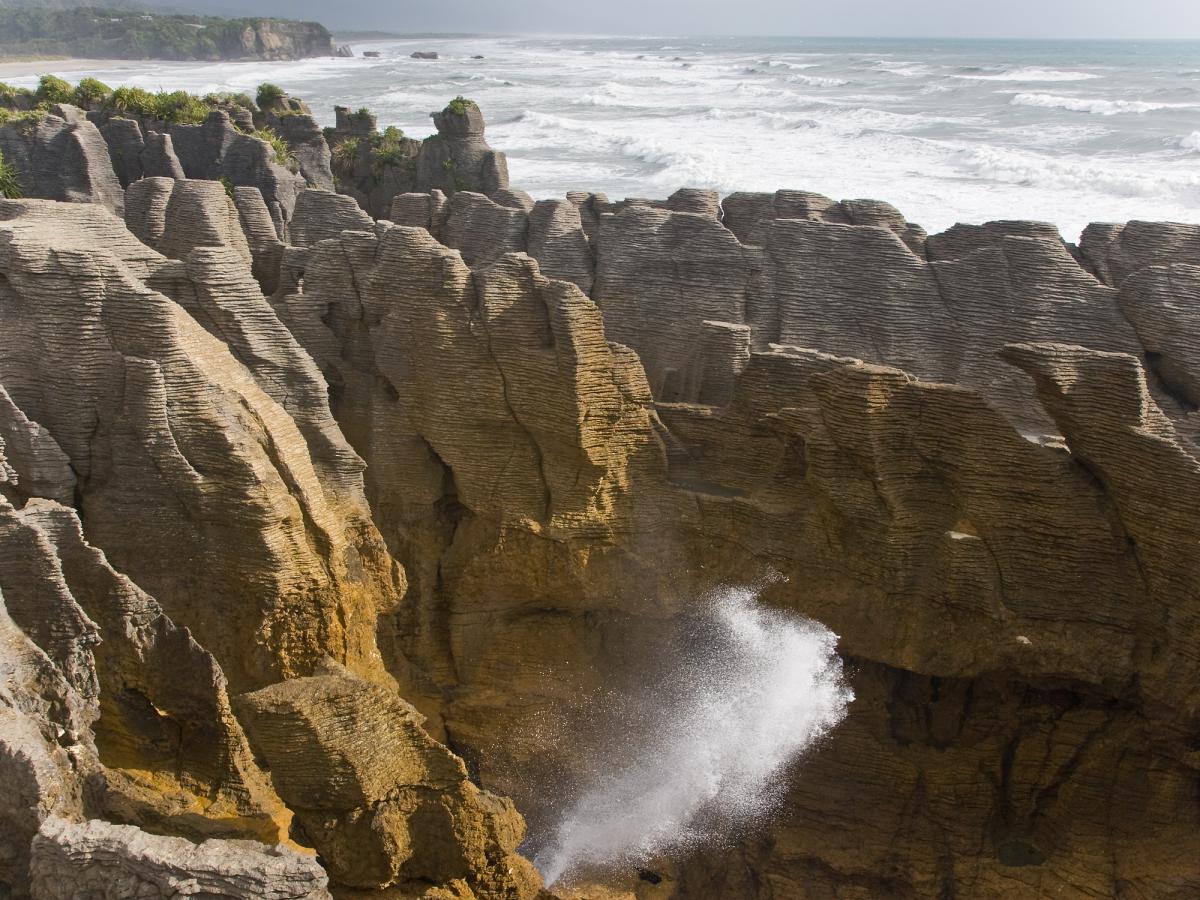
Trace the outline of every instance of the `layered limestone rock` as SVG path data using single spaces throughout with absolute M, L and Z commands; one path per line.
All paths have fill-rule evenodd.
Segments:
M 276 225 L 277 234 L 283 236 L 285 223 L 290 219 L 298 194 L 307 186 L 306 177 L 278 161 L 270 144 L 255 135 L 241 133 L 233 124 L 227 111 L 216 109 L 201 125 L 171 125 L 166 130 L 184 173 L 188 178 L 211 180 L 227 179 L 233 186 L 251 186 L 259 190 Z
M 91 786 L 93 808 L 119 820 L 194 836 L 227 834 L 253 836 L 274 842 L 286 834 L 288 815 L 252 759 L 243 734 L 231 712 L 224 677 L 212 657 L 166 617 L 155 601 L 110 567 L 102 554 L 86 542 L 74 511 L 50 501 L 33 499 L 20 508 L 0 507 L 0 585 L 9 597 L 9 611 L 16 623 L 44 650 L 81 695 L 91 701 L 97 718 L 91 729 L 103 773 Z M 46 631 L 56 608 L 61 620 Z
M 440 112 L 432 114 L 437 133 L 421 142 L 407 137 L 394 128 L 379 132 L 376 117 L 368 110 L 351 111 L 343 106 L 335 108 L 336 125 L 325 133 L 333 152 L 335 181 L 338 192 L 354 197 L 365 211 L 377 219 L 390 217 L 396 197 L 411 193 L 435 191 L 445 195 L 468 191 L 490 196 L 501 205 L 511 205 L 505 156 L 486 144 L 484 119 L 476 103 L 458 98 Z M 397 224 L 411 224 L 406 220 Z
M 343 231 L 374 231 L 374 221 L 348 196 L 327 191 L 309 189 L 302 192 L 298 197 L 294 215 L 289 230 L 290 244 L 299 247 L 308 247 L 326 239 L 335 238 Z
M 178 180 L 171 183 L 172 190 L 164 212 L 163 232 L 155 247 L 166 256 L 176 259 L 186 259 L 190 252 L 197 247 L 228 247 L 248 267 L 253 259 L 243 231 L 238 207 L 219 182 L 195 180 Z
M 13 790 L 0 807 L 4 883 L 20 896 L 117 896 L 136 887 L 140 897 L 189 895 L 327 897 L 325 873 L 313 858 L 270 846 L 288 838 L 316 844 L 340 884 L 381 887 L 394 882 L 422 893 L 438 883 L 464 897 L 533 897 L 541 886 L 535 871 L 514 852 L 525 826 L 510 802 L 472 786 L 461 761 L 420 729 L 421 718 L 396 695 L 375 648 L 376 618 L 399 600 L 404 580 L 368 519 L 360 461 L 328 414 L 325 382 L 251 279 L 245 257 L 227 244 L 192 247 L 178 263 L 147 249 L 98 206 L 86 211 L 87 228 L 71 229 L 69 207 L 37 201 L 6 201 L 0 209 L 0 310 L 5 338 L 0 373 L 0 586 L 7 708 L 0 730 L 0 763 Z M 315 741 L 331 741 L 330 754 L 348 753 L 345 740 L 383 747 L 401 719 L 407 758 L 370 756 L 377 793 L 355 805 L 314 806 L 314 796 L 344 797 L 335 764 L 318 763 L 300 792 L 286 777 L 290 750 L 271 741 L 272 696 L 301 697 L 332 678 L 352 723 L 376 720 L 371 735 L 338 719 L 313 725 Z M 243 698 L 238 706 L 256 727 L 256 750 L 272 761 L 272 777 L 260 770 L 231 706 L 226 670 L 245 688 L 308 672 L 320 662 L 322 678 L 298 678 Z M 170 193 L 191 216 L 205 217 L 215 198 L 233 208 L 220 185 L 178 182 Z M 44 373 L 54 370 L 88 387 L 71 407 Z M 305 643 L 328 648 L 321 659 L 306 659 Z M 45 495 L 79 504 L 88 538 L 75 511 Z M 59 344 L 65 322 L 81 329 Z
M 329 900 L 326 875 L 314 858 L 283 847 L 270 848 L 253 842 L 211 839 L 197 845 L 181 838 L 150 834 L 128 825 L 116 825 L 94 820 L 78 825 L 58 818 L 47 821 L 33 842 L 32 887 L 35 896 L 49 900 L 112 900 L 133 896 L 150 900 L 171 900 L 188 897 L 266 898 L 270 900 Z
M 245 738 L 231 711 L 223 677 L 213 658 L 165 616 L 155 602 L 109 566 L 103 555 L 85 541 L 76 512 L 56 502 L 38 498 L 39 482 L 24 482 L 28 458 L 10 467 L 0 451 L 0 636 L 5 648 L 0 666 L 0 762 L 5 788 L 0 806 L 0 882 L 15 896 L 91 896 L 88 890 L 120 884 L 120 847 L 92 847 L 82 833 L 113 827 L 94 821 L 83 826 L 71 825 L 93 814 L 195 837 L 225 834 L 256 837 L 274 844 L 285 834 L 290 816 L 251 757 Z M 206 884 L 186 839 L 152 838 L 134 826 L 122 833 L 141 842 L 169 842 L 178 854 L 140 860 L 146 884 Z M 254 883 L 263 864 L 247 846 L 239 858 L 226 856 L 219 871 L 231 882 Z M 19 455 L 53 458 L 50 438 L 24 448 Z M 47 839 L 74 862 L 46 858 Z M 15 508 L 8 498 L 16 487 L 23 496 Z
M 726 856 L 686 858 L 672 883 L 682 896 L 753 896 L 753 879 L 831 895 L 857 884 L 878 895 L 919 896 L 956 891 L 999 897 L 1046 888 L 1081 897 L 1119 881 L 1152 894 L 1197 883 L 1195 813 L 1187 804 L 1189 703 L 1171 686 L 1193 683 L 1190 614 L 1198 599 L 1186 576 L 1163 575 L 1178 591 L 1170 603 L 1147 592 L 1140 538 L 1127 531 L 1123 503 L 1153 510 L 1159 500 L 1113 498 L 1059 412 L 1039 404 L 1030 365 L 1012 366 L 1000 355 L 1014 339 L 1074 339 L 1137 368 L 1144 346 L 1122 311 L 1142 303 L 1145 322 L 1186 315 L 1187 300 L 1164 286 L 1188 273 L 1147 266 L 1119 294 L 1091 277 L 1051 228 L 1023 222 L 952 231 L 916 251 L 876 205 L 869 224 L 771 216 L 760 248 L 745 245 L 711 216 L 637 203 L 600 213 L 594 289 L 612 384 L 626 383 L 619 409 L 641 410 L 600 441 L 631 452 L 602 462 L 609 504 L 576 506 L 569 491 L 592 438 L 561 423 L 590 421 L 603 406 L 590 378 L 567 390 L 565 408 L 546 389 L 570 369 L 531 363 L 564 339 L 523 310 L 553 309 L 530 260 L 506 250 L 507 232 L 460 227 L 434 196 L 398 197 L 395 218 L 432 230 L 478 260 L 473 272 L 413 227 L 352 236 L 316 248 L 306 263 L 304 289 L 276 306 L 335 386 L 333 412 L 368 463 L 368 493 L 384 534 L 411 571 L 415 609 L 396 619 L 397 645 L 431 677 L 420 698 L 491 784 L 511 792 L 540 825 L 554 814 L 535 781 L 548 770 L 570 780 L 588 762 L 534 736 L 571 695 L 611 688 L 666 644 L 680 610 L 715 584 L 756 582 L 769 570 L 785 576 L 765 591 L 767 602 L 816 617 L 837 631 L 858 672 L 851 719 L 800 772 L 778 825 Z M 1175 393 L 1142 380 L 1130 407 L 1184 417 L 1186 339 L 1172 338 L 1159 367 Z M 1142 794 L 1147 754 L 1125 767 L 1119 758 L 1149 740 L 1173 761 Z M 637 345 L 659 399 L 687 398 L 650 411 L 640 364 L 612 338 Z M 1100 412 L 1116 395 L 1095 403 L 1092 428 L 1109 435 L 1143 427 Z M 1179 472 L 1190 472 L 1187 437 L 1171 438 Z M 1126 473 L 1166 470 L 1127 451 Z M 1118 850 L 1108 843 L 1112 816 L 1122 819 Z M 872 820 L 843 812 L 864 802 Z M 1161 673 L 1140 680 L 1151 656 Z M 860 775 L 865 758 L 883 778 Z M 528 433 L 512 433 L 506 408 Z M 1162 535 L 1188 532 L 1167 520 Z
M 393 128 L 385 134 L 378 130 L 376 117 L 365 108 L 353 112 L 344 107 L 335 107 L 336 125 L 331 129 L 326 129 L 325 135 L 333 152 L 334 185 L 339 192 L 353 197 L 372 218 L 387 218 L 394 196 L 415 190 L 417 158 L 421 151 L 422 142 L 404 136 Z
M 14 620 L 8 609 L 8 602 L 0 588 L 0 727 L 0 779 L 6 788 L 0 796 L 0 884 L 17 897 L 28 896 L 30 846 L 42 823 L 53 815 L 82 816 L 84 802 L 81 774 L 96 770 L 95 750 L 87 736 L 95 714 L 91 684 L 84 693 L 72 685 L 55 663 Z M 44 622 L 51 622 L 76 609 L 33 609 Z M 94 631 L 88 629 L 86 646 L 94 641 Z M 71 615 L 76 622 L 83 624 L 83 616 Z M 0 506 L 7 510 L 7 501 L 0 497 Z
M 819 619 L 839 634 L 857 698 L 845 723 L 781 780 L 776 814 L 718 847 L 683 851 L 640 875 L 639 897 L 1194 896 L 1200 888 L 1200 812 L 1194 803 L 1200 589 L 1193 549 L 1200 487 L 1196 229 L 1162 222 L 1090 227 L 1077 250 L 1044 223 L 994 222 L 928 237 L 889 205 L 792 191 L 717 199 L 706 190 L 614 203 L 594 193 L 536 202 L 506 185 L 470 105 L 451 105 L 406 190 L 386 199 L 392 222 L 373 222 L 348 195 L 300 191 L 286 232 L 261 189 L 145 179 L 130 185 L 126 218 L 142 244 L 97 204 L 0 203 L 0 635 L 3 639 L 0 769 L 18 789 L 0 802 L 6 844 L 0 877 L 26 891 L 29 872 L 122 872 L 139 882 L 189 852 L 145 833 L 292 840 L 315 849 L 340 893 L 496 897 L 535 896 L 538 881 L 515 852 L 524 827 L 504 791 L 544 838 L 578 785 L 610 763 L 595 735 L 597 705 L 643 694 L 689 633 L 698 602 L 714 587 L 763 583 L 762 603 Z M 228 893 L 269 888 L 217 863 L 256 858 L 288 897 L 325 889 L 302 859 L 230 846 L 222 859 L 200 846 L 188 865 Z
M 722 221 L 744 244 L 765 245 L 770 224 L 774 219 L 797 219 L 838 224 L 881 227 L 890 230 L 918 255 L 922 255 L 926 234 L 919 226 L 908 222 L 896 208 L 885 202 L 873 200 L 845 200 L 838 202 L 822 195 L 804 191 L 782 190 L 772 194 L 739 192 L 731 194 L 722 201 Z
M 266 115 L 267 125 L 286 142 L 296 161 L 300 174 L 309 186 L 316 187 L 331 191 L 335 188 L 334 178 L 331 166 L 331 152 L 322 130 L 312 115 L 306 110 L 302 112 L 289 110 L 283 115 Z
M 488 262 L 510 252 L 524 252 L 526 245 L 529 214 L 523 209 L 500 205 L 481 193 L 458 190 L 449 200 L 446 218 L 440 228 L 440 239 L 448 246 L 460 250 L 465 262 L 470 265 Z
M 572 535 L 590 535 L 615 555 L 617 538 L 636 511 L 630 495 L 641 491 L 645 520 L 657 519 L 653 499 L 663 491 L 663 449 L 653 425 L 648 385 L 633 353 L 606 341 L 599 309 L 573 285 L 547 280 L 529 257 L 511 254 L 476 272 L 421 228 L 395 226 L 376 235 L 352 234 L 316 246 L 305 272 L 304 293 L 287 297 L 275 307 L 330 380 L 334 415 L 367 464 L 367 495 L 389 546 L 407 568 L 410 584 L 408 602 L 394 615 L 383 650 L 393 672 L 404 672 L 406 698 L 429 712 L 443 712 L 444 691 L 455 685 L 474 685 L 461 693 L 465 703 L 487 702 L 496 667 L 513 667 L 533 678 L 524 661 L 504 660 L 503 646 L 517 650 L 542 627 L 559 633 L 568 624 L 554 609 L 567 601 L 580 611 L 603 596 L 609 585 L 582 576 L 586 559 L 596 566 L 604 551 L 567 544 Z M 547 581 L 531 590 L 528 575 L 543 568 Z M 448 583 L 466 579 L 470 587 L 450 590 Z M 441 734 L 442 718 L 436 715 L 430 728 Z
M 508 188 L 508 169 L 504 154 L 489 147 L 484 138 L 485 125 L 481 111 L 475 102 L 458 98 L 440 112 L 432 114 L 437 133 L 423 142 L 416 166 L 416 190 L 440 189 L 448 194 L 461 190 L 490 194 Z
M 106 141 L 113 166 L 122 187 L 127 188 L 143 177 L 158 177 L 181 178 L 185 177 L 181 164 L 175 154 L 170 136 L 148 128 L 144 130 L 140 121 L 123 115 L 106 117 L 96 112 L 89 112 L 89 118 L 98 122 L 101 133 Z M 160 128 L 165 127 L 162 123 L 152 123 Z
M 85 117 L 82 110 L 66 105 L 56 105 L 53 110 L 34 122 L 16 120 L 0 126 L 0 154 L 15 169 L 23 196 L 71 202 L 101 204 L 119 216 L 123 213 L 123 187 L 117 176 L 104 139 L 97 127 Z
M 237 208 L 241 227 L 252 257 L 252 273 L 266 295 L 273 295 L 278 289 L 285 244 L 277 236 L 273 222 L 260 191 L 253 187 L 243 186 L 234 188 L 234 201 Z
M 183 260 L 196 247 L 226 247 L 242 259 L 266 294 L 274 293 L 278 288 L 285 244 L 279 240 L 274 223 L 259 190 L 253 187 L 235 187 L 231 195 L 220 182 L 148 176 L 132 184 L 127 191 L 125 221 L 128 228 L 145 244 L 172 258 Z
M 294 679 L 242 696 L 238 703 L 256 746 L 269 763 L 275 785 L 296 812 L 298 826 L 315 847 L 336 882 L 353 887 L 422 890 L 427 886 L 466 884 L 466 896 L 532 898 L 539 893 L 540 879 L 529 863 L 514 853 L 525 834 L 524 822 L 508 800 L 483 792 L 469 781 L 463 762 L 422 730 L 423 717 L 392 692 L 358 679 L 342 668 L 331 665 L 313 677 Z
M 387 218 L 397 225 L 426 228 L 435 238 L 441 238 L 441 229 L 446 217 L 447 197 L 442 191 L 434 189 L 426 193 L 412 192 L 395 195 Z
M 232 683 L 242 689 L 307 671 L 336 644 L 336 658 L 373 677 L 384 678 L 375 647 L 375 615 L 397 603 L 404 583 L 373 527 L 361 490 L 361 463 L 319 424 L 301 425 L 285 409 L 299 381 L 311 380 L 309 416 L 321 417 L 319 378 L 302 358 L 274 360 L 268 354 L 291 340 L 267 306 L 240 257 L 190 255 L 186 272 L 136 242 L 122 259 L 124 229 L 116 219 L 89 235 L 90 250 L 75 249 L 46 207 L 29 201 L 3 204 L 0 219 L 33 208 L 33 216 L 1 231 L 0 380 L 19 409 L 53 435 L 78 477 L 79 501 L 91 540 L 106 551 L 114 566 L 149 592 L 217 658 Z M 179 293 L 181 302 L 194 307 L 210 303 L 209 326 L 232 342 L 228 345 L 201 326 L 181 305 L 148 286 L 148 280 Z M 103 286 L 103 301 L 95 302 L 90 285 Z M 257 322 L 241 345 L 240 327 Z
M 699 378 L 704 366 L 701 357 L 703 321 L 745 322 L 751 276 L 751 253 L 715 219 L 696 213 L 674 213 L 636 204 L 602 221 L 596 245 L 596 275 L 592 296 L 604 314 L 608 336 L 635 349 L 643 361 L 655 397 L 668 401 L 696 398 Z
M 1150 265 L 1164 265 L 1176 262 L 1193 265 L 1200 256 L 1200 226 L 1194 224 L 1162 223 L 1133 221 L 1123 224 L 1093 224 L 1087 227 L 1082 236 L 1079 249 L 1082 258 L 1103 282 L 1118 288 L 1131 273 Z

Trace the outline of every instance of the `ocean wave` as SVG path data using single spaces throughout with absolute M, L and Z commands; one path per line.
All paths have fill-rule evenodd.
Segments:
M 1200 152 L 1200 131 L 1193 131 L 1190 134 L 1179 139 L 1179 146 L 1184 149 Z
M 719 188 L 729 183 L 729 175 L 721 161 L 691 141 L 685 146 L 658 139 L 651 134 L 630 132 L 620 122 L 608 127 L 563 116 L 526 110 L 520 117 L 521 122 L 544 132 L 541 136 L 521 135 L 525 144 L 541 142 L 577 148 L 580 135 L 586 135 L 590 145 L 601 144 L 620 155 L 654 167 L 658 171 L 651 177 L 664 184 Z
M 996 129 L 993 134 L 1001 138 L 1005 146 L 1010 146 L 1014 143 L 1027 147 L 1034 147 L 1058 149 L 1063 148 L 1073 148 L 1085 141 L 1101 140 L 1115 133 L 1112 129 L 1103 124 L 1076 124 L 1084 120 L 1075 119 L 1075 124 L 1067 123 L 1060 124 L 1043 122 L 1032 124 L 1005 127 Z
M 569 100 L 572 106 L 613 107 L 636 109 L 674 110 L 678 111 L 697 108 L 697 91 L 703 89 L 703 83 L 697 79 L 689 80 L 682 91 L 676 89 L 676 83 L 669 81 L 662 82 L 654 76 L 648 79 L 638 79 L 638 84 L 627 84 L 619 82 L 606 82 L 597 86 L 591 91 Z
M 785 60 L 773 59 L 763 60 L 761 64 L 771 67 L 784 68 L 795 70 L 803 70 L 818 67 L 820 63 L 798 63 Z
M 974 125 L 985 124 L 986 120 L 979 117 L 966 117 L 946 116 L 923 113 L 904 113 L 873 108 L 864 106 L 836 108 L 829 117 L 830 123 L 848 127 L 850 132 L 847 136 L 855 136 L 872 131 L 897 133 L 917 130 L 936 125 Z
M 1088 80 L 1102 77 L 1094 73 L 1070 70 L 1045 69 L 1034 67 L 1023 67 L 995 72 L 978 71 L 977 66 L 977 73 L 952 75 L 952 77 L 969 80 L 1027 82 L 1062 82 Z
M 572 105 L 582 106 L 605 107 L 624 107 L 629 105 L 625 100 L 603 93 L 595 92 L 581 95 L 571 101 Z
M 734 93 L 746 95 L 759 98 L 776 97 L 783 97 L 790 96 L 786 91 L 759 83 L 747 81 L 738 81 L 729 90 Z
M 1188 104 L 1126 100 L 1112 100 L 1100 98 L 1080 98 L 1038 93 L 1018 93 L 1009 101 L 1013 105 L 1065 110 L 1106 116 L 1126 113 L 1141 114 L 1161 109 L 1174 108 L 1195 108 Z
M 714 106 L 707 109 L 704 114 L 707 119 L 718 121 L 744 121 L 749 120 L 759 122 L 774 130 L 785 131 L 820 128 L 820 123 L 815 119 L 759 109 L 749 109 L 733 110 Z
M 833 87 L 844 86 L 851 83 L 845 79 L 805 75 L 792 75 L 787 78 L 790 83 L 802 84 L 815 87 Z
M 928 76 L 932 73 L 928 65 L 915 61 L 893 61 L 881 60 L 872 64 L 872 69 L 907 78 Z
M 451 80 L 456 81 L 468 81 L 480 84 L 509 87 L 515 86 L 515 83 L 506 79 L 476 73 L 468 75 L 457 75 L 452 77 Z
M 1124 164 L 1093 161 L 1078 157 L 1059 158 L 996 147 L 977 147 L 958 151 L 956 162 L 962 170 L 991 182 L 999 182 L 1046 189 L 1086 190 L 1123 198 L 1167 199 L 1188 202 L 1200 201 L 1200 174 L 1189 172 L 1137 169 Z

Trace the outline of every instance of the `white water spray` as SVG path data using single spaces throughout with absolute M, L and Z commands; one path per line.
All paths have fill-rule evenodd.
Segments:
M 654 690 L 639 702 L 639 714 L 652 725 L 651 733 L 619 755 L 575 800 L 534 858 L 548 885 L 577 873 L 633 866 L 670 851 L 714 842 L 769 812 L 779 799 L 786 767 L 843 719 L 853 695 L 844 680 L 841 663 L 835 651 L 837 636 L 819 623 L 757 606 L 755 590 L 731 588 L 713 598 L 710 614 L 676 668 L 658 679 Z

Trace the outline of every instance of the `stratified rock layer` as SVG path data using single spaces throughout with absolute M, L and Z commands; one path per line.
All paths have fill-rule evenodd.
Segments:
M 274 783 L 297 814 L 297 823 L 339 883 L 363 888 L 463 882 L 477 895 L 533 898 L 541 884 L 531 865 L 513 852 L 525 834 L 524 822 L 508 800 L 482 792 L 469 781 L 463 762 L 422 730 L 423 717 L 392 692 L 353 677 L 332 665 L 313 677 L 295 679 L 243 696 L 238 703 L 256 745 L 269 762 Z
M 324 891 L 311 859 L 231 844 L 226 859 L 149 834 L 299 843 L 316 849 L 335 889 L 485 898 L 534 896 L 539 881 L 515 851 L 525 825 L 497 789 L 513 796 L 537 833 L 598 765 L 587 733 L 591 700 L 643 688 L 687 631 L 696 600 L 720 585 L 765 583 L 762 602 L 820 619 L 839 634 L 857 694 L 848 720 L 781 785 L 778 816 L 728 844 L 664 863 L 655 897 L 1194 897 L 1200 889 L 1200 809 L 1195 805 L 1200 572 L 1194 560 L 1200 489 L 1197 227 L 1159 223 L 1091 226 L 1075 249 L 1044 223 L 995 221 L 928 236 L 887 204 L 792 191 L 728 196 L 684 189 L 661 201 L 582 194 L 536 202 L 510 185 L 473 104 L 454 103 L 436 117 L 437 137 L 392 146 L 387 178 L 353 169 L 354 198 L 303 186 L 219 112 L 203 125 L 169 129 L 180 169 L 196 177 L 240 172 L 231 197 L 218 182 L 145 177 L 152 132 L 106 123 L 129 231 L 99 203 L 0 202 L 0 774 L 15 788 L 0 800 L 0 877 L 23 895 L 37 879 L 120 871 L 141 884 L 177 864 L 253 892 L 255 859 L 280 897 Z M 372 118 L 343 112 L 329 140 L 359 139 L 363 166 L 382 139 Z M 309 122 L 294 134 L 318 183 L 325 158 Z
M 175 900 L 192 896 L 276 900 L 328 900 L 327 879 L 315 859 L 281 847 L 271 848 L 248 841 L 209 840 L 195 845 L 183 839 L 149 834 L 129 826 L 113 825 L 95 820 L 80 825 L 51 819 L 33 842 L 32 878 L 35 895 L 46 900 L 120 900 L 131 897 L 159 900 Z
M 33 200 L 0 202 L 0 560 L 1 635 L 7 647 L 0 765 L 12 790 L 0 808 L 0 879 L 20 896 L 229 896 L 326 897 L 324 871 L 312 858 L 239 840 L 313 842 L 325 854 L 336 883 L 355 886 L 443 884 L 477 897 L 533 897 L 541 879 L 515 852 L 525 826 L 510 802 L 472 786 L 461 761 L 421 730 L 422 719 L 401 700 L 376 648 L 378 618 L 394 611 L 405 581 L 370 520 L 362 480 L 363 466 L 330 415 L 325 381 L 255 283 L 241 212 L 219 183 L 162 179 L 134 183 L 130 225 L 179 258 L 171 260 L 146 247 L 104 209 Z M 303 697 L 318 665 L 348 705 L 377 717 L 372 735 L 352 726 L 347 739 L 383 746 L 394 721 L 406 718 L 402 747 L 425 763 L 373 754 L 356 769 L 380 790 L 345 804 L 314 799 L 340 794 L 334 759 L 317 759 L 301 792 L 287 776 L 290 749 L 272 742 L 270 696 Z M 261 689 L 236 704 L 256 729 L 256 749 L 272 762 L 272 776 L 263 773 L 231 704 L 232 690 Z M 316 721 L 315 740 L 338 742 Z M 64 392 L 64 378 L 83 388 Z
M 1076 897 L 1126 883 L 1153 895 L 1184 896 L 1196 882 L 1197 818 L 1181 786 L 1194 776 L 1185 742 L 1193 713 L 1195 588 L 1182 572 L 1151 585 L 1145 568 L 1169 566 L 1129 518 L 1134 509 L 1170 509 L 1148 487 L 1165 476 L 1185 506 L 1196 460 L 1188 398 L 1192 345 L 1165 322 L 1186 320 L 1189 270 L 1145 265 L 1116 291 L 1093 278 L 1051 229 L 1028 222 L 961 228 L 928 240 L 876 208 L 871 225 L 814 217 L 760 221 L 761 247 L 741 243 L 712 216 L 637 203 L 600 215 L 592 304 L 574 286 L 548 281 L 508 228 L 473 226 L 477 208 L 499 220 L 503 207 L 482 197 L 441 205 L 398 198 L 397 211 L 458 246 L 473 270 L 417 229 L 401 227 L 318 245 L 306 261 L 303 292 L 276 301 L 276 308 L 334 385 L 332 410 L 367 465 L 367 492 L 382 532 L 411 575 L 410 604 L 397 615 L 390 659 L 421 662 L 420 706 L 441 712 L 449 737 L 540 824 L 553 810 L 535 786 L 539 774 L 591 764 L 535 737 L 572 695 L 612 688 L 664 644 L 677 614 L 713 586 L 782 573 L 765 598 L 830 624 L 859 671 L 851 719 L 803 769 L 770 845 L 684 865 L 677 883 L 686 895 L 751 896 L 754 889 L 729 873 L 749 869 L 812 897 L 861 883 L 882 896 L 927 896 L 954 890 L 995 897 L 1049 888 Z M 1083 446 L 1078 424 L 1045 398 L 1041 372 L 1011 347 L 1071 347 L 1064 385 L 1084 360 L 1155 361 L 1138 386 L 1101 380 L 1096 402 L 1077 414 L 1107 444 L 1136 429 L 1173 430 L 1160 459 L 1139 461 L 1132 445 L 1111 459 L 1143 493 L 1120 500 Z M 1149 739 L 1170 757 L 1169 772 L 1119 759 Z M 1153 427 L 1112 418 L 1123 408 L 1161 410 Z M 1189 526 L 1162 519 L 1160 535 L 1187 534 Z M 1108 843 L 1120 818 L 1120 849 Z

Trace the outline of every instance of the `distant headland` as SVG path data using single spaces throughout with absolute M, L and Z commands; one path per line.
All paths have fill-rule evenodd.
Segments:
M 316 22 L 261 17 L 229 18 L 160 12 L 124 6 L 91 6 L 64 8 L 22 4 L 11 5 L 0 0 L 0 58 L 56 57 L 219 61 L 224 60 L 290 60 L 339 54 L 328 29 Z

